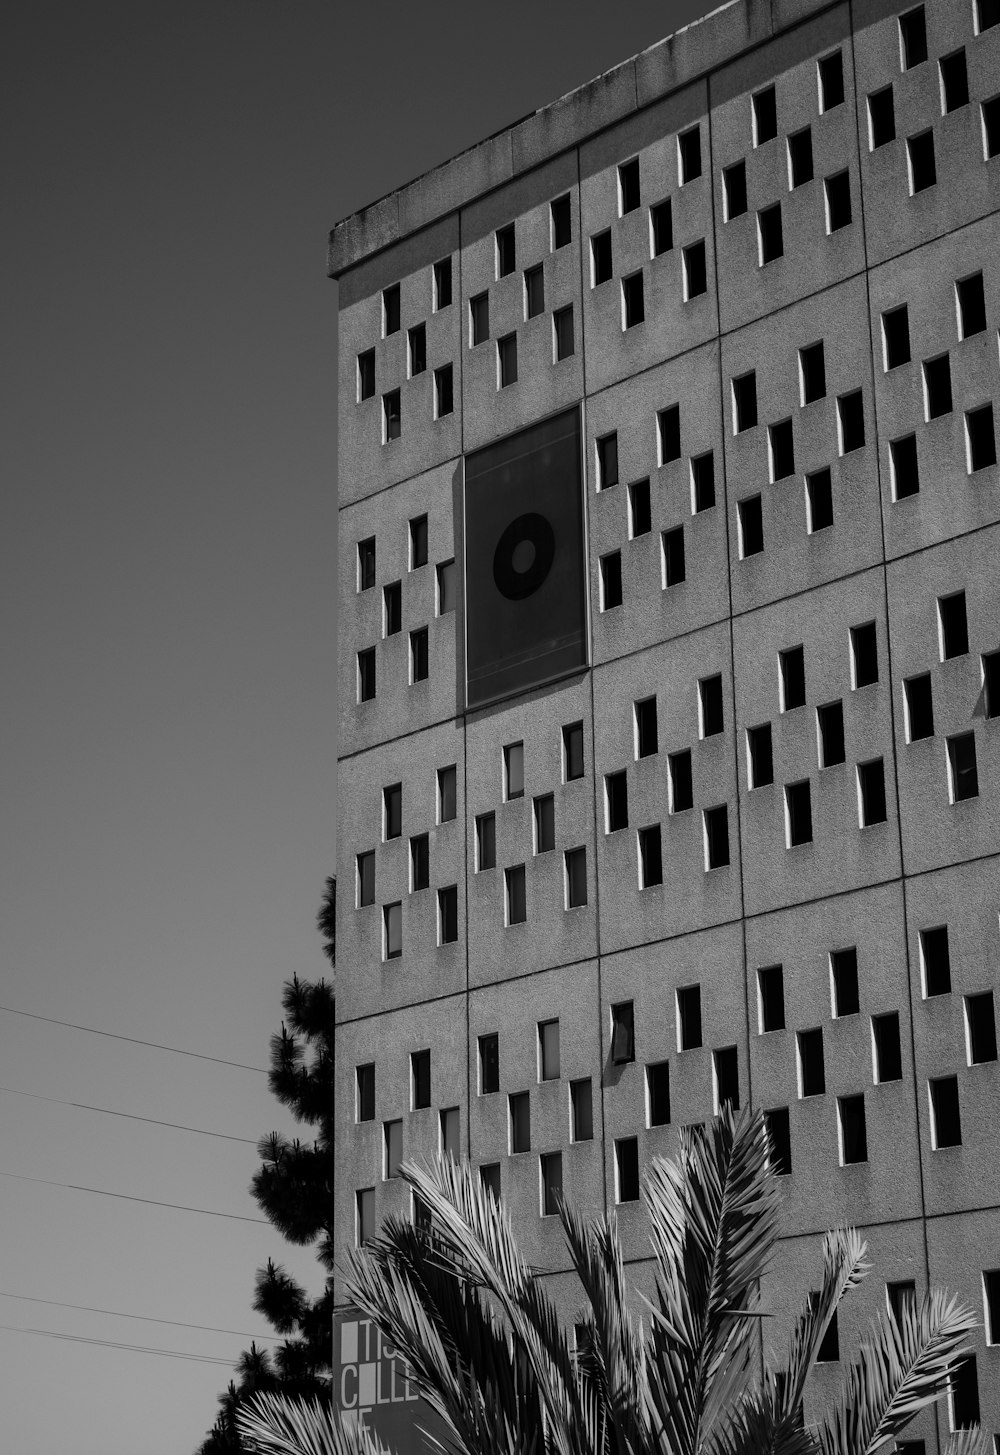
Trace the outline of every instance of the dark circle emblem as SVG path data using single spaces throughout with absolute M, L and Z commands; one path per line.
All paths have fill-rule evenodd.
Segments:
M 493 560 L 493 575 L 497 588 L 505 598 L 516 601 L 526 598 L 538 590 L 550 572 L 555 555 L 555 538 L 553 530 L 547 519 L 538 513 L 529 512 L 518 517 L 507 526 L 498 541 Z

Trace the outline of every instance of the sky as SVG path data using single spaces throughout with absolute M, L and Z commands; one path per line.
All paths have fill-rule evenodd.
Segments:
M 501 7 L 424 2 L 349 6 L 305 0 L 16 0 L 4 6 L 0 95 L 3 425 L 0 440 L 0 1349 L 3 1445 L 10 1455 L 188 1455 L 204 1437 L 239 1351 L 268 1328 L 251 1306 L 254 1269 L 273 1256 L 318 1294 L 323 1282 L 310 1250 L 290 1248 L 264 1221 L 248 1191 L 260 1135 L 293 1126 L 266 1089 L 267 1039 L 280 1027 L 282 982 L 325 971 L 314 919 L 336 856 L 336 285 L 325 277 L 325 238 L 336 221 L 710 9 L 696 0 L 598 7 L 592 0 L 513 0 Z

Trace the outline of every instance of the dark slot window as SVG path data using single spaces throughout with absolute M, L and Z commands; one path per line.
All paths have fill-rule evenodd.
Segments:
M 571 243 L 572 237 L 571 197 L 567 194 L 551 202 L 551 227 L 552 249 L 557 250 Z
M 808 532 L 811 534 L 833 527 L 833 511 L 832 480 L 829 468 L 824 468 L 806 477 L 807 513 Z
M 398 283 L 383 291 L 383 332 L 386 337 L 400 331 L 400 289 Z
M 906 304 L 885 312 L 882 316 L 882 325 L 884 348 L 884 366 L 887 371 L 910 362 L 911 356 L 908 322 L 908 309 Z
M 872 1018 L 872 1026 L 875 1060 L 875 1079 L 878 1084 L 902 1080 L 901 1046 L 898 1013 L 892 1012 Z
M 980 34 L 1000 23 L 1000 0 L 976 0 L 976 33 Z
M 968 631 L 965 592 L 961 591 L 945 597 L 938 598 L 938 607 L 940 626 L 941 653 L 942 661 L 968 654 Z
M 724 732 L 724 715 L 722 678 L 719 674 L 699 680 L 700 719 L 701 737 L 705 738 Z
M 933 131 L 929 130 L 907 139 L 907 148 L 911 195 L 915 195 L 936 185 L 936 167 L 934 150 Z
M 969 94 L 965 52 L 963 48 L 943 58 L 939 62 L 941 83 L 943 111 L 947 114 L 968 104 Z
M 816 1363 L 827 1363 L 838 1362 L 840 1358 L 837 1314 L 835 1309 L 817 1350 L 816 1357 Z M 810 1301 L 814 1303 L 817 1297 L 816 1293 L 810 1293 Z
M 650 1127 L 667 1125 L 670 1121 L 670 1098 L 669 1065 L 667 1061 L 647 1065 L 646 1069 L 648 1122 Z
M 457 776 L 456 767 L 452 765 L 438 770 L 437 776 L 438 798 L 438 820 L 441 824 L 454 820 L 457 812 Z
M 435 312 L 451 305 L 452 300 L 452 259 L 448 257 L 434 264 L 433 269 L 433 304 Z
M 773 765 L 771 723 L 766 723 L 747 730 L 747 737 L 749 768 L 749 785 L 751 789 L 773 784 Z
M 480 1182 L 484 1190 L 498 1205 L 501 1200 L 501 1172 L 499 1163 L 481 1164 L 479 1171 Z
M 699 177 L 702 169 L 699 126 L 695 125 L 678 136 L 679 170 L 679 178 L 682 185 Z
M 959 320 L 959 336 L 963 340 L 986 330 L 986 311 L 983 276 L 981 272 L 957 282 L 956 286 Z
M 804 1098 L 825 1094 L 825 1070 L 822 1027 L 797 1033 L 800 1087 L 800 1096 Z
M 600 559 L 601 584 L 601 610 L 605 611 L 621 606 L 623 601 L 622 586 L 621 555 L 620 551 L 614 551 Z
M 739 433 L 755 426 L 758 420 L 756 381 L 756 376 L 754 370 L 732 380 L 734 416 L 734 433 Z
M 850 225 L 852 221 L 852 212 L 849 171 L 845 170 L 826 179 L 825 184 L 827 219 L 827 230 L 831 234 Z
M 413 684 L 427 679 L 429 672 L 428 630 L 425 626 L 410 633 L 411 680 Z
M 477 870 L 481 871 L 494 868 L 496 864 L 495 814 L 491 812 L 477 817 L 476 822 L 476 844 Z
M 951 413 L 953 406 L 949 354 L 944 354 L 934 359 L 925 361 L 923 365 L 925 406 L 927 421 Z
M 956 1363 L 952 1377 L 951 1405 L 952 1425 L 955 1430 L 966 1429 L 980 1424 L 981 1417 L 976 1356 L 971 1354 Z
M 617 1203 L 623 1203 L 638 1200 L 640 1193 L 638 1142 L 636 1136 L 615 1140 Z
M 652 697 L 635 702 L 634 706 L 635 722 L 635 750 L 637 759 L 658 753 L 658 728 L 656 698 Z
M 706 871 L 730 865 L 730 854 L 728 820 L 728 810 L 725 804 L 704 811 L 705 848 Z
M 845 759 L 845 743 L 843 705 L 839 700 L 822 706 L 817 709 L 817 719 L 819 738 L 819 762 L 821 768 L 827 768 L 843 763 Z
M 456 1107 L 443 1109 L 439 1116 L 440 1149 L 443 1155 L 449 1156 L 454 1160 L 458 1160 L 460 1153 L 460 1110 Z M 429 1211 L 424 1207 L 423 1212 L 425 1225 L 429 1225 Z M 423 1207 L 422 1203 L 418 1202 L 418 1207 Z
M 890 455 L 893 491 L 894 499 L 898 501 L 919 493 L 919 476 L 918 457 L 916 436 L 912 434 L 890 442 Z
M 620 165 L 618 169 L 619 185 L 620 212 L 623 216 L 639 207 L 641 202 L 640 189 L 640 176 L 639 159 L 636 157 Z
M 1000 652 L 993 652 L 982 655 L 983 690 L 985 715 L 987 719 L 1000 717 Z
M 576 1142 L 593 1140 L 593 1105 L 592 1082 L 589 1077 L 571 1082 L 570 1089 L 571 1111 L 571 1141 Z
M 907 1280 L 893 1282 L 887 1282 L 886 1289 L 887 1303 L 891 1319 L 897 1328 L 901 1328 L 906 1317 L 916 1309 L 916 1289 L 915 1282 Z
M 865 1105 L 863 1094 L 839 1098 L 838 1105 L 843 1164 L 848 1165 L 867 1162 L 868 1156 Z
M 586 906 L 587 900 L 586 851 L 583 846 L 565 852 L 564 858 L 566 903 L 567 910 Z
M 530 1097 L 528 1091 L 509 1095 L 510 1149 L 512 1154 L 530 1151 Z
M 506 918 L 507 926 L 526 922 L 526 878 L 524 865 L 516 865 L 505 870 Z
M 927 672 L 904 681 L 904 691 L 906 715 L 907 740 L 911 743 L 934 735 L 932 683 L 931 675 Z
M 725 218 L 727 222 L 745 214 L 747 210 L 746 163 L 742 160 L 724 169 L 723 177 L 725 208 Z
M 554 795 L 548 794 L 534 798 L 534 830 L 535 854 L 552 851 L 555 846 L 554 815 Z
M 359 354 L 357 359 L 358 373 L 357 397 L 359 403 L 374 396 L 375 392 L 375 351 L 372 349 Z
M 439 941 L 442 945 L 457 942 L 458 938 L 458 895 L 457 886 L 450 886 L 439 889 L 438 896 Z
M 863 396 L 860 389 L 838 398 L 838 414 L 841 454 L 845 455 L 863 447 L 865 443 L 865 426 Z
M 678 1050 L 683 1051 L 698 1048 L 703 1046 L 700 985 L 692 985 L 677 990 L 678 1044 Z
M 986 991 L 964 997 L 968 1039 L 969 1061 L 971 1065 L 984 1064 L 998 1060 L 993 991 Z
M 411 1074 L 412 1106 L 414 1110 L 431 1107 L 431 1054 L 429 1049 L 411 1053 Z
M 356 1066 L 356 1119 L 359 1123 L 375 1120 L 375 1068 L 374 1063 Z
M 526 319 L 530 319 L 543 313 L 545 308 L 544 277 L 544 267 L 540 264 L 524 272 L 525 312 Z
M 700 240 L 683 249 L 682 253 L 685 279 L 684 294 L 686 302 L 707 292 L 707 274 L 705 240 Z M 998 133 L 1000 133 L 1000 118 L 998 118 Z
M 844 85 L 842 52 L 839 50 L 821 59 L 818 63 L 818 68 L 820 95 L 820 111 L 824 113 L 843 103 L 845 94 Z
M 374 699 L 376 695 L 376 657 L 374 648 L 368 648 L 358 653 L 357 659 L 358 673 L 358 700 L 362 703 Z
M 670 813 L 677 813 L 692 809 L 693 803 L 692 764 L 690 750 L 684 750 L 668 755 L 668 763 L 670 798 Z
M 598 489 L 607 489 L 617 484 L 619 479 L 618 462 L 618 445 L 616 432 L 610 432 L 596 440 Z
M 384 906 L 383 913 L 385 960 L 402 957 L 402 909 L 400 901 Z
M 653 257 L 661 256 L 673 249 L 672 218 L 672 206 L 669 198 L 650 207 L 651 249 Z
M 489 308 L 489 297 L 486 291 L 470 299 L 470 342 L 473 347 L 488 340 L 490 333 Z
M 769 1163 L 777 1175 L 791 1175 L 792 1169 L 790 1131 L 790 1118 L 788 1108 L 782 1107 L 764 1111 L 764 1117 L 769 1143 Z
M 564 780 L 568 782 L 584 777 L 584 737 L 582 721 L 562 727 Z
M 810 787 L 809 780 L 787 785 L 785 791 L 786 824 L 788 848 L 811 842 L 813 837 Z
M 925 996 L 929 997 L 951 993 L 950 956 L 948 928 L 944 925 L 920 931 L 920 942 Z
M 861 826 L 866 827 L 885 822 L 887 815 L 884 768 L 883 759 L 879 758 L 858 765 L 858 776 Z
M 410 871 L 411 893 L 429 888 L 429 838 L 427 833 L 410 838 Z
M 759 263 L 762 267 L 783 256 L 783 235 L 780 202 L 758 212 Z
M 436 568 L 436 582 L 437 612 L 439 616 L 454 612 L 456 607 L 457 589 L 457 577 L 455 561 L 449 560 L 438 564 Z
M 830 959 L 833 990 L 833 1011 L 835 1019 L 859 1013 L 860 1008 L 857 955 L 856 947 L 848 947 L 831 953 Z
M 412 378 L 426 371 L 426 326 L 422 323 L 408 330 L 408 351 L 409 373 Z
M 355 1195 L 356 1246 L 362 1247 L 373 1239 L 375 1234 L 375 1214 L 374 1189 L 359 1189 Z
M 428 523 L 426 514 L 409 520 L 409 557 L 410 569 L 414 570 L 426 565 L 428 558 Z
M 947 741 L 951 787 L 952 803 L 978 797 L 979 792 L 978 775 L 974 733 L 968 732 L 951 737 Z
M 634 1017 L 634 1006 L 632 1001 L 626 1001 L 611 1006 L 611 1023 L 612 1027 L 611 1046 L 611 1057 L 613 1064 L 620 1065 L 633 1062 L 635 1058 Z
M 640 271 L 622 279 L 622 299 L 623 327 L 627 330 L 645 321 L 644 305 L 643 275 Z
M 662 884 L 663 880 L 661 839 L 660 825 L 656 824 L 640 830 L 638 836 L 640 876 L 640 888 L 644 889 Z
M 399 389 L 383 395 L 383 419 L 384 433 L 383 442 L 387 443 L 401 436 L 401 398 Z
M 823 341 L 818 342 L 799 350 L 802 406 L 826 397 L 825 357 Z
M 538 1023 L 539 1064 L 540 1080 L 545 1081 L 560 1079 L 560 1039 L 558 1018 Z
M 479 1089 L 481 1096 L 499 1091 L 499 1051 L 498 1034 L 492 1033 L 479 1036 L 478 1040 L 479 1062 Z
M 504 798 L 509 801 L 523 797 L 524 791 L 524 757 L 523 742 L 506 745 L 503 750 L 504 772 Z
M 376 541 L 374 536 L 358 542 L 358 590 L 363 591 L 371 588 L 375 585 L 376 569 Z
M 779 652 L 779 658 L 781 689 L 781 711 L 786 712 L 804 706 L 806 701 L 806 693 L 804 659 L 804 651 L 801 645 Z
M 625 770 L 605 775 L 606 832 L 612 833 L 628 827 L 628 809 L 627 776 Z
M 777 116 L 775 87 L 772 85 L 754 94 L 752 98 L 754 145 L 759 146 L 777 136 Z
M 555 311 L 553 315 L 553 336 L 555 361 L 559 362 L 573 356 L 575 351 L 575 343 L 573 309 L 572 304 Z
M 435 417 L 440 419 L 454 412 L 454 398 L 453 367 L 450 363 L 434 370 L 435 408 Z
M 894 140 L 896 135 L 895 126 L 893 92 L 891 85 L 869 95 L 868 100 L 870 147 L 874 150 Z
M 651 529 L 651 510 L 650 483 L 648 478 L 633 483 L 629 487 L 629 502 L 630 534 L 633 539 L 649 533 Z
M 795 474 L 793 423 L 790 418 L 769 427 L 769 449 L 772 483 Z
M 967 412 L 965 417 L 968 448 L 968 464 L 970 473 L 995 465 L 997 461 L 996 442 L 992 404 L 988 404 Z
M 517 352 L 517 340 L 515 332 L 498 339 L 497 346 L 498 368 L 498 387 L 502 388 L 510 386 L 517 381 L 518 375 Z
M 759 969 L 757 973 L 759 994 L 759 1021 L 761 1034 L 785 1029 L 785 1017 L 783 987 L 783 968 L 780 964 Z
M 929 1084 L 932 1120 L 932 1145 L 936 1150 L 962 1144 L 958 1083 L 956 1075 L 932 1080 Z
M 373 850 L 357 855 L 357 903 L 359 908 L 375 904 L 375 854 Z
M 811 128 L 807 127 L 787 138 L 790 187 L 794 189 L 812 180 L 814 176 L 813 156 L 811 134 Z
M 402 797 L 400 783 L 383 789 L 384 839 L 389 840 L 401 836 L 402 829 L 401 820 Z
M 986 1310 L 986 1342 L 990 1345 L 1000 1345 L 1000 1269 L 983 1271 L 984 1299 Z
M 985 142 L 985 149 L 987 160 L 1000 155 L 1000 95 L 982 103 L 982 117 Z
M 591 242 L 592 286 L 596 287 L 610 280 L 613 275 L 612 236 L 609 229 L 592 237 Z
M 683 583 L 686 577 L 686 567 L 683 526 L 679 526 L 662 533 L 663 571 L 663 587 L 670 587 Z
M 740 545 L 740 554 L 743 559 L 763 552 L 764 548 L 762 498 L 758 495 L 738 502 L 738 510 Z
M 681 450 L 679 405 L 675 404 L 657 412 L 659 462 L 661 466 L 680 458 Z
M 702 455 L 691 459 L 691 464 L 693 513 L 698 513 L 715 506 L 714 452 L 709 451 Z
M 852 668 L 852 685 L 855 690 L 878 682 L 879 673 L 878 669 L 877 630 L 874 621 L 851 628 L 850 633 Z
M 716 1050 L 713 1054 L 715 1091 L 715 1102 L 717 1114 L 727 1103 L 736 1111 L 740 1105 L 737 1047 L 733 1046 Z
M 920 5 L 899 17 L 899 26 L 901 50 L 901 62 L 903 70 L 908 70 L 927 60 L 927 44 L 924 6 Z
M 513 222 L 496 231 L 496 251 L 497 273 L 498 279 L 509 275 L 515 271 L 516 263 L 515 230 Z

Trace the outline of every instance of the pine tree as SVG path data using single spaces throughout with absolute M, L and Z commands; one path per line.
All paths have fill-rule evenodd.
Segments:
M 270 1042 L 269 1089 L 298 1122 L 310 1125 L 317 1133 L 311 1142 L 270 1132 L 258 1143 L 259 1166 L 250 1188 L 264 1214 L 287 1241 L 303 1247 L 315 1243 L 318 1258 L 327 1275 L 325 1292 L 314 1302 L 282 1266 L 270 1259 L 256 1274 L 253 1306 L 284 1339 L 273 1351 L 253 1345 L 239 1356 L 235 1380 L 219 1398 L 220 1413 L 196 1455 L 228 1455 L 245 1450 L 236 1429 L 236 1412 L 242 1399 L 256 1392 L 277 1391 L 290 1397 L 329 1400 L 331 1388 L 334 1142 L 334 987 L 323 978 L 311 983 L 294 976 L 283 988 L 284 1023 Z M 317 921 L 325 955 L 334 966 L 336 881 L 329 877 Z

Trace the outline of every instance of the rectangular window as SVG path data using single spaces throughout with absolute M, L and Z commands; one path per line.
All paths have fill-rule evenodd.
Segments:
M 702 1034 L 701 997 L 699 984 L 678 989 L 677 994 L 678 1051 L 682 1051 L 699 1048 L 703 1045 Z
M 722 733 L 724 728 L 723 690 L 721 673 L 699 680 L 699 717 L 700 735 L 702 739 Z
M 361 402 L 373 397 L 375 393 L 375 352 L 373 348 L 357 355 L 357 401 Z
M 877 683 L 879 675 L 878 668 L 877 635 L 876 622 L 870 622 L 851 628 L 850 635 L 852 678 L 852 689 L 857 689 Z
M 428 556 L 428 522 L 426 514 L 409 520 L 409 570 L 415 570 L 427 564 Z
M 983 1271 L 983 1280 L 985 1315 L 985 1336 L 987 1344 L 993 1346 L 1000 1344 L 1000 1269 Z
M 882 325 L 884 364 L 885 372 L 910 362 L 911 356 L 907 305 L 903 304 L 882 314 Z
M 700 129 L 697 124 L 678 135 L 679 183 L 683 185 L 701 176 L 702 167 L 700 143 Z
M 401 797 L 401 785 L 397 784 L 383 788 L 383 836 L 386 841 L 400 836 L 402 832 L 401 819 L 402 802 Z
M 868 95 L 869 137 L 870 149 L 874 150 L 894 140 L 896 135 L 895 126 L 893 92 L 891 85 Z
M 443 1155 L 457 1161 L 461 1157 L 460 1136 L 460 1110 L 456 1107 L 441 1109 L 439 1120 L 440 1150 Z
M 434 370 L 434 414 L 437 419 L 445 417 L 453 413 L 454 409 L 454 398 L 453 367 L 450 363 Z
M 657 412 L 658 453 L 658 463 L 661 467 L 681 457 L 679 405 L 674 404 Z
M 951 1426 L 953 1430 L 969 1429 L 980 1424 L 981 1416 L 978 1386 L 977 1363 L 975 1354 L 969 1354 L 957 1362 L 953 1369 L 950 1402 Z M 994 1449 L 997 1442 L 994 1437 Z
M 803 407 L 814 401 L 824 398 L 826 393 L 825 358 L 823 341 L 818 342 L 799 350 L 801 401 Z
M 809 781 L 785 785 L 785 798 L 786 843 L 789 848 L 811 842 L 813 838 L 810 786 Z
M 958 337 L 963 340 L 985 331 L 987 326 L 983 274 L 979 272 L 967 278 L 957 281 L 955 286 L 958 318 Z
M 758 984 L 759 1022 L 759 1030 L 761 1034 L 785 1029 L 785 1016 L 783 986 L 783 967 L 779 964 L 759 969 L 757 973 Z
M 621 217 L 641 206 L 639 158 L 635 157 L 624 163 L 620 164 L 618 170 L 619 192 L 619 208 Z
M 410 664 L 411 670 L 410 677 L 411 685 L 427 679 L 429 671 L 428 628 L 422 627 L 410 633 Z
M 563 1197 L 562 1180 L 562 1155 L 560 1151 L 540 1155 L 541 1207 L 542 1216 L 558 1216 Z
M 359 1189 L 355 1195 L 355 1236 L 356 1246 L 363 1247 L 374 1238 L 376 1229 L 375 1214 L 374 1189 Z
M 504 778 L 504 799 L 508 801 L 524 797 L 524 758 L 523 741 L 506 745 L 503 750 Z
M 747 212 L 747 194 L 745 161 L 741 160 L 724 169 L 723 176 L 725 215 L 726 222 L 731 221 Z
M 883 759 L 879 758 L 858 765 L 859 822 L 862 828 L 885 822 L 887 815 L 884 768 Z
M 400 390 L 395 390 L 383 395 L 383 444 L 400 437 L 401 433 L 401 409 Z
M 936 170 L 933 131 L 928 130 L 907 139 L 907 149 L 910 195 L 915 195 L 936 185 Z
M 457 587 L 456 565 L 454 559 L 437 564 L 436 573 L 436 584 L 437 612 L 439 616 L 454 612 L 456 607 Z
M 890 442 L 890 456 L 893 496 L 897 501 L 919 493 L 919 474 L 916 436 L 912 434 Z
M 672 218 L 672 206 L 669 198 L 650 207 L 650 232 L 651 254 L 654 258 L 673 250 Z
M 839 1334 L 836 1309 L 832 1315 L 816 1353 L 816 1364 L 838 1362 L 840 1357 L 839 1344 Z M 810 1301 L 814 1303 L 819 1296 L 814 1293 L 810 1293 Z
M 811 134 L 811 128 L 807 127 L 787 137 L 789 188 L 793 190 L 814 179 L 813 153 Z
M 987 404 L 965 413 L 965 420 L 968 470 L 970 474 L 995 465 L 997 461 L 996 439 L 992 403 Z
M 639 830 L 638 837 L 639 865 L 639 881 L 640 889 L 644 889 L 662 884 L 663 880 L 661 836 L 661 829 L 659 823 Z
M 797 1033 L 797 1042 L 799 1078 L 799 1094 L 801 1098 L 825 1094 L 825 1070 L 822 1027 Z
M 845 745 L 843 707 L 839 700 L 832 703 L 823 705 L 817 709 L 817 722 L 819 745 L 819 765 L 822 770 L 845 762 Z
M 969 104 L 969 95 L 965 48 L 961 48 L 940 60 L 939 65 L 943 114 L 947 114 Z
M 739 542 L 740 558 L 745 559 L 764 551 L 762 499 L 759 494 L 738 502 L 737 508 L 738 514 Z
M 410 887 L 412 893 L 429 888 L 429 838 L 428 834 L 416 835 L 410 839 Z
M 600 558 L 601 594 L 601 611 L 607 611 L 621 606 L 623 601 L 622 584 L 621 555 L 620 551 L 614 551 Z
M 415 1110 L 430 1108 L 431 1103 L 431 1054 L 429 1048 L 411 1053 L 410 1059 L 411 1081 L 411 1108 Z
M 592 1082 L 589 1077 L 570 1082 L 571 1140 L 575 1142 L 589 1141 L 593 1139 L 593 1103 Z
M 990 719 L 1000 717 L 1000 651 L 982 654 L 981 661 L 985 718 Z
M 570 244 L 572 237 L 572 224 L 571 199 L 568 193 L 551 202 L 551 246 L 554 251 Z
M 551 851 L 555 846 L 554 817 L 554 795 L 549 794 L 534 798 L 534 845 L 536 854 Z
M 856 947 L 847 947 L 830 953 L 833 1017 L 840 1018 L 859 1013 L 860 1009 L 857 952 Z
M 843 64 L 841 50 L 837 51 L 819 60 L 818 65 L 820 112 L 825 113 L 843 103 L 845 94 L 844 89 Z
M 906 71 L 927 60 L 927 44 L 924 6 L 920 5 L 900 16 L 899 21 L 901 68 Z
M 690 750 L 682 750 L 668 755 L 669 793 L 670 814 L 674 814 L 690 810 L 693 806 L 692 759 Z
M 930 673 L 925 673 L 903 681 L 907 741 L 912 743 L 933 736 L 934 730 L 932 683 Z
M 757 212 L 759 265 L 763 267 L 783 256 L 783 234 L 780 202 Z
M 457 773 L 455 764 L 438 770 L 437 775 L 438 818 L 439 825 L 454 820 L 457 812 Z
M 650 483 L 648 478 L 633 482 L 628 488 L 630 537 L 635 539 L 651 532 L 651 512 Z
M 733 433 L 737 434 L 755 426 L 758 421 L 756 375 L 754 370 L 732 380 L 733 414 Z
M 613 833 L 628 827 L 628 818 L 627 773 L 622 770 L 605 776 L 605 811 L 606 833 Z
M 524 272 L 524 319 L 529 320 L 543 313 L 545 308 L 544 281 L 544 267 L 540 264 Z
M 564 859 L 565 887 L 565 902 L 567 910 L 586 906 L 587 899 L 586 847 L 579 847 L 565 852 Z
M 877 1085 L 902 1080 L 902 1066 L 899 1021 L 898 1013 L 892 1012 L 872 1017 L 872 1028 L 874 1071 L 874 1079 Z
M 833 506 L 831 473 L 829 468 L 825 468 L 806 476 L 807 530 L 811 535 L 833 526 Z
M 526 883 L 525 866 L 521 864 L 505 869 L 505 886 L 506 908 L 505 922 L 509 926 L 526 922 Z
M 947 596 L 938 598 L 939 642 L 942 661 L 966 655 L 969 649 L 965 591 L 961 591 Z
M 982 33 L 988 29 L 1000 24 L 1000 0 L 976 0 L 975 7 L 976 24 L 975 29 L 977 35 Z
M 983 102 L 981 108 L 985 158 L 989 159 L 1000 155 L 1000 95 Z
M 384 635 L 388 637 L 397 633 L 401 630 L 401 583 L 397 581 L 385 586 L 383 592 L 383 619 Z
M 792 1167 L 790 1139 L 790 1120 L 788 1108 L 782 1107 L 764 1111 L 764 1117 L 769 1143 L 769 1164 L 778 1176 L 791 1175 Z
M 360 1123 L 375 1120 L 375 1068 L 374 1063 L 356 1066 L 356 1121 Z
M 691 459 L 691 469 L 692 514 L 696 514 L 713 507 L 716 503 L 715 496 L 714 453 L 710 451 Z
M 953 404 L 949 357 L 947 353 L 936 358 L 925 361 L 923 367 L 925 417 L 927 421 L 952 413 Z
M 769 426 L 769 454 L 770 476 L 772 484 L 795 474 L 794 438 L 792 419 L 788 419 Z
M 612 237 L 610 229 L 593 236 L 591 240 L 591 266 L 592 286 L 596 287 L 611 280 L 613 272 Z
M 720 1113 L 725 1105 L 730 1105 L 733 1110 L 738 1110 L 740 1105 L 738 1062 L 738 1049 L 734 1046 L 715 1050 L 713 1055 L 714 1106 L 716 1114 Z
M 945 925 L 920 931 L 920 943 L 924 994 L 924 998 L 951 993 L 950 956 L 948 934 L 948 929 Z
M 452 301 L 452 260 L 450 256 L 433 264 L 433 305 L 434 311 L 438 311 L 450 305 Z
M 947 738 L 950 801 L 954 803 L 978 797 L 979 791 L 975 739 L 972 731 Z
M 684 583 L 686 575 L 686 567 L 683 525 L 662 532 L 661 537 L 662 563 L 662 577 L 664 589 Z
M 515 272 L 516 264 L 515 230 L 513 222 L 495 232 L 497 280 Z
M 426 371 L 426 326 L 422 323 L 408 330 L 408 368 L 409 376 L 414 377 Z
M 376 568 L 376 540 L 374 536 L 359 542 L 357 547 L 358 561 L 357 576 L 358 584 L 357 588 L 359 592 L 372 588 L 375 584 Z
M 824 187 L 825 191 L 827 231 L 830 235 L 852 224 L 852 209 L 849 171 L 846 169 L 825 179 Z
M 990 1063 L 998 1060 L 993 990 L 965 996 L 965 1004 L 968 1062 L 970 1066 Z
M 614 1065 L 630 1064 L 635 1058 L 634 1015 L 634 1006 L 632 1001 L 626 1001 L 611 1006 L 611 1058 Z
M 771 726 L 769 722 L 747 730 L 748 784 L 751 790 L 773 783 L 773 759 Z
M 753 142 L 756 148 L 777 136 L 777 116 L 775 87 L 772 85 L 752 95 Z
M 356 861 L 357 875 L 356 882 L 357 904 L 359 908 L 375 904 L 375 854 L 373 850 L 357 855 Z
M 517 365 L 517 340 L 515 332 L 498 339 L 497 345 L 498 375 L 498 388 L 508 387 L 517 381 L 518 374 Z
M 481 1164 L 479 1171 L 480 1182 L 485 1192 L 499 1205 L 501 1198 L 501 1171 L 499 1163 Z
M 637 759 L 649 756 L 658 752 L 658 726 L 656 697 L 651 697 L 634 702 L 635 746 L 635 755 Z
M 626 330 L 644 322 L 645 318 L 644 305 L 643 275 L 640 271 L 622 279 L 622 327 Z
M 582 721 L 562 727 L 563 767 L 564 781 L 568 782 L 584 777 L 584 738 Z
M 477 871 L 482 871 L 494 868 L 496 864 L 495 829 L 495 814 L 491 812 L 476 817 L 476 851 Z
M 510 1151 L 512 1155 L 530 1151 L 530 1095 L 526 1091 L 509 1095 Z
M 392 904 L 385 905 L 383 911 L 383 933 L 384 959 L 389 960 L 401 957 L 402 953 L 402 907 L 400 901 Z
M 838 418 L 840 453 L 845 455 L 863 447 L 865 443 L 865 423 L 862 390 L 857 390 L 838 398 Z
M 781 712 L 786 712 L 804 706 L 806 701 L 806 690 L 803 646 L 799 645 L 779 652 Z
M 560 1039 L 558 1018 L 538 1023 L 539 1081 L 557 1080 L 560 1076 Z
M 890 1317 L 897 1328 L 901 1328 L 906 1318 L 916 1310 L 916 1287 L 914 1282 L 910 1280 L 886 1282 L 886 1299 Z
M 865 1093 L 858 1096 L 842 1096 L 837 1098 L 837 1114 L 840 1125 L 840 1162 L 844 1167 L 868 1161 L 868 1123 L 865 1118 Z
M 958 1083 L 956 1075 L 929 1081 L 932 1133 L 932 1145 L 935 1150 L 962 1144 Z
M 640 1193 L 638 1142 L 635 1136 L 615 1140 L 616 1178 L 616 1202 L 620 1204 L 638 1200 Z
M 474 347 L 488 340 L 490 333 L 489 302 L 488 292 L 483 292 L 470 299 L 470 346 Z
M 374 648 L 369 648 L 357 653 L 357 694 L 359 703 L 363 703 L 374 699 L 376 695 L 376 657 Z
M 574 322 L 572 305 L 568 305 L 553 312 L 553 339 L 554 361 L 559 362 L 573 356 L 575 351 Z
M 707 872 L 730 864 L 730 855 L 728 821 L 728 810 L 725 804 L 704 811 L 705 866 Z
M 479 1095 L 488 1095 L 499 1091 L 500 1082 L 499 1075 L 499 1057 L 498 1036 L 495 1032 L 479 1036 L 478 1041 L 479 1075 Z
M 610 489 L 619 481 L 617 432 L 613 431 L 596 439 L 596 449 L 598 490 Z
M 682 255 L 684 278 L 684 300 L 689 301 L 707 292 L 707 271 L 705 240 L 700 240 L 682 249 Z
M 400 327 L 400 286 L 396 284 L 384 290 L 382 295 L 383 307 L 383 336 L 387 337 L 399 331 Z

